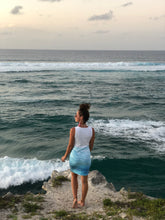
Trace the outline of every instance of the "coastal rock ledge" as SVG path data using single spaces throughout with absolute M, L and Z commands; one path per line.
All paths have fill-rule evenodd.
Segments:
M 101 220 L 102 219 L 114 219 L 114 216 L 109 215 L 107 216 L 105 212 L 105 208 L 102 201 L 106 199 L 112 202 L 129 202 L 128 193 L 123 187 L 120 191 L 116 191 L 114 186 L 112 183 L 108 183 L 106 179 L 99 171 L 95 170 L 90 172 L 88 178 L 89 187 L 85 205 L 83 208 L 79 208 L 73 209 L 72 204 L 73 200 L 71 186 L 71 176 L 70 169 L 62 172 L 53 171 L 50 179 L 46 182 L 44 182 L 42 187 L 46 192 L 45 194 L 41 194 L 35 195 L 31 193 L 27 194 L 23 196 L 19 195 L 13 195 L 11 192 L 2 197 L 1 198 L 0 204 L 7 199 L 10 201 L 13 201 L 12 197 L 13 198 L 21 200 L 23 204 L 19 203 L 13 206 L 16 214 L 13 214 L 13 210 L 8 206 L 5 208 L 1 208 L 0 213 L 0 219 L 15 219 L 19 220 L 23 219 L 28 218 L 36 220 L 47 219 L 64 219 L 66 218 L 56 218 L 54 213 L 59 211 L 64 210 L 68 213 L 71 213 L 75 215 L 81 215 L 81 213 L 86 213 L 87 216 L 102 216 Z M 28 209 L 29 207 L 29 199 L 33 199 L 31 203 L 30 201 L 30 205 L 37 201 L 39 202 L 40 207 L 34 215 L 33 214 L 29 215 L 25 210 L 28 202 Z M 130 219 L 127 215 L 124 210 L 119 213 L 119 219 Z M 79 175 L 78 180 L 79 185 L 78 192 L 78 201 L 81 197 L 81 178 Z M 141 220 L 144 218 L 132 216 L 132 220 Z M 76 220 L 83 218 L 76 217 Z M 95 217 L 91 219 L 101 219 Z M 72 219 L 71 217 L 66 219 Z M 41 201 L 41 196 L 43 201 Z
M 67 211 L 78 212 L 82 213 L 81 212 L 83 211 L 87 213 L 87 214 L 91 214 L 95 212 L 103 213 L 104 211 L 103 204 L 103 200 L 106 198 L 110 198 L 112 202 L 119 201 L 124 202 L 128 200 L 128 192 L 123 188 L 119 191 L 117 192 L 113 184 L 112 183 L 108 183 L 106 179 L 99 171 L 95 170 L 90 172 L 88 176 L 88 185 L 89 183 L 88 193 L 86 198 L 86 202 L 85 207 L 76 209 L 73 209 L 72 206 L 73 199 L 72 195 L 71 184 L 70 179 L 71 181 L 71 175 L 70 170 L 69 170 L 61 172 L 53 171 L 51 177 L 48 181 L 49 182 L 44 182 L 42 187 L 46 192 L 46 197 L 48 202 L 49 200 L 49 209 L 50 207 L 55 210 L 59 210 L 63 209 Z M 54 181 L 60 177 L 62 176 L 66 177 L 69 181 L 63 181 L 61 185 L 62 186 L 53 186 Z M 78 178 L 78 201 L 81 197 L 81 179 L 79 175 Z

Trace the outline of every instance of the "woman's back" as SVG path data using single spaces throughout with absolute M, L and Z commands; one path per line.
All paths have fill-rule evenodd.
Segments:
M 75 128 L 75 146 L 78 147 L 89 146 L 89 143 L 91 139 L 92 135 L 92 128 L 90 127 L 83 128 L 78 126 L 76 127 Z

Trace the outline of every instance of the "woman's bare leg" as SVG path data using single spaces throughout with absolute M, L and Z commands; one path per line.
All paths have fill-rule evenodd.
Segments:
M 88 190 L 88 176 L 81 176 L 82 188 L 82 196 L 80 201 L 78 202 L 82 208 L 85 204 L 85 200 Z
M 71 181 L 72 191 L 74 200 L 73 202 L 73 206 L 71 207 L 76 208 L 77 208 L 77 198 L 78 184 L 77 176 L 79 175 L 76 174 L 71 172 Z

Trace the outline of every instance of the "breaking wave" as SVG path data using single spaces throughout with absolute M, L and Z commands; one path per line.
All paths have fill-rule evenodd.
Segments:
M 5 157 L 0 158 L 0 188 L 6 189 L 10 186 L 15 186 L 20 185 L 26 182 L 31 182 L 33 183 L 37 181 L 41 181 L 47 179 L 51 174 L 53 170 L 57 170 L 58 172 L 63 171 L 69 169 L 69 163 L 68 161 L 62 162 L 58 159 L 56 160 L 39 160 L 35 158 L 33 159 L 13 158 L 5 156 Z
M 44 71 L 48 71 L 65 70 L 69 70 L 100 71 L 151 71 L 164 71 L 165 69 L 165 63 L 147 62 L 95 62 L 0 62 L 0 72 L 25 72 Z
M 143 120 L 135 121 L 128 119 L 121 119 L 101 120 L 96 120 L 92 119 L 90 122 L 91 126 L 93 126 L 94 127 L 96 132 L 113 137 L 122 138 L 126 139 L 130 142 L 145 142 L 147 146 L 148 146 L 160 153 L 165 153 L 165 123 L 160 121 L 147 121 Z

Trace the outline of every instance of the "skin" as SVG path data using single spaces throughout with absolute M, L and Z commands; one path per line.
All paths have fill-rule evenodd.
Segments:
M 77 177 L 78 175 L 72 172 L 71 173 L 71 184 L 74 201 L 73 199 L 73 208 L 77 208 L 78 206 L 78 204 L 82 207 L 85 205 L 85 200 L 88 190 L 88 175 L 86 176 L 81 176 L 82 188 L 82 194 L 81 199 L 78 203 L 77 201 L 78 182 Z M 67 147 L 66 151 L 63 157 L 61 159 L 63 163 L 65 161 L 67 157 L 70 153 L 74 146 L 75 140 L 75 129 L 74 127 L 70 129 L 70 134 L 69 143 Z M 83 116 L 80 116 L 79 112 L 78 110 L 75 116 L 75 122 L 78 122 L 80 127 L 86 128 L 88 127 L 85 122 L 84 124 Z M 93 134 L 89 144 L 90 151 L 92 151 L 94 143 L 95 136 L 95 132 L 93 128 L 92 127 L 93 133 Z

